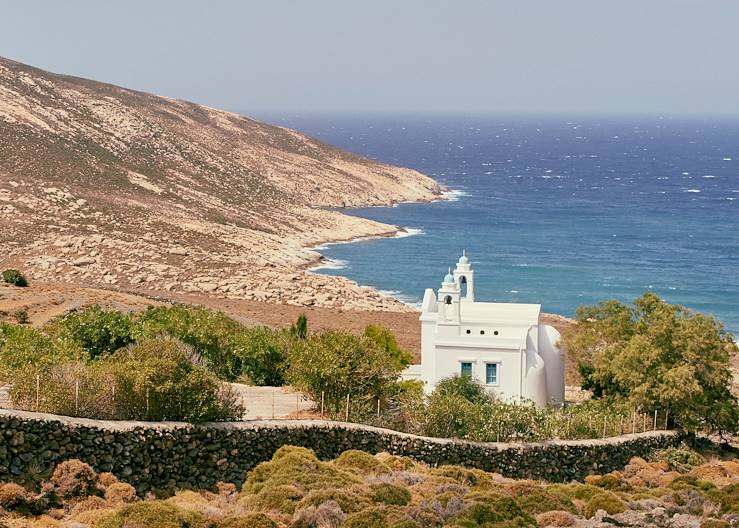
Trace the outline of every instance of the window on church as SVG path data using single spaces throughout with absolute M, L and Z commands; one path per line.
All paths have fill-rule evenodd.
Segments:
M 461 376 L 472 377 L 473 373 L 473 366 L 472 362 L 461 362 Z
M 486 385 L 498 385 L 498 363 L 487 363 L 486 366 Z

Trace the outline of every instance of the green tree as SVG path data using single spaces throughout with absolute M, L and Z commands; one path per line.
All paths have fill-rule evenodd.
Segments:
M 366 326 L 364 336 L 374 342 L 391 356 L 402 370 L 412 363 L 414 358 L 409 352 L 402 350 L 398 344 L 394 333 L 389 329 L 381 325 L 373 324 Z
M 31 327 L 0 323 L 0 380 L 9 382 L 13 380 L 15 371 L 26 368 L 35 372 L 42 372 L 60 361 L 84 359 L 84 352 L 77 344 L 67 341 L 52 338 Z
M 563 343 L 570 354 L 581 366 L 580 371 L 584 376 L 584 385 L 593 388 L 596 395 L 615 399 L 622 398 L 645 412 L 669 413 L 677 425 L 689 431 L 735 432 L 739 427 L 739 410 L 736 397 L 729 391 L 732 378 L 730 367 L 738 349 L 733 337 L 716 318 L 692 311 L 682 306 L 670 304 L 649 291 L 629 306 L 614 300 L 578 309 L 578 324 L 563 335 Z
M 71 312 L 47 325 L 45 329 L 47 333 L 60 339 L 76 342 L 87 352 L 92 359 L 111 353 L 135 341 L 135 326 L 129 315 L 113 310 L 105 310 L 96 305 L 86 309 Z
M 370 339 L 341 331 L 330 331 L 309 337 L 307 340 L 297 342 L 291 351 L 287 376 L 288 383 L 305 392 L 315 401 L 320 401 L 323 393 L 326 408 L 340 416 L 344 407 L 348 394 L 350 401 L 350 415 L 354 420 L 370 414 L 376 409 L 377 399 L 384 400 L 391 394 L 399 376 L 401 369 L 394 357 Z

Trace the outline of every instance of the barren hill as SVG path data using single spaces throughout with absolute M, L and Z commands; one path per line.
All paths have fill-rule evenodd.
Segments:
M 35 279 L 154 292 L 192 293 L 310 305 L 369 309 L 398 308 L 402 305 L 343 279 L 327 278 L 304 271 L 305 264 L 317 259 L 319 254 L 304 248 L 326 241 L 392 233 L 398 228 L 323 209 L 327 207 L 379 205 L 408 200 L 434 200 L 442 193 L 438 183 L 416 171 L 380 164 L 322 143 L 299 132 L 254 121 L 240 115 L 182 101 L 77 78 L 53 74 L 0 57 L 0 267 L 19 266 Z

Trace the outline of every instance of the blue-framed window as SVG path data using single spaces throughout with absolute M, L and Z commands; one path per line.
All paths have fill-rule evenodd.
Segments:
M 499 363 L 486 363 L 486 384 L 491 385 L 497 385 L 499 381 Z
M 461 362 L 461 376 L 472 377 L 473 375 L 473 366 L 472 362 Z

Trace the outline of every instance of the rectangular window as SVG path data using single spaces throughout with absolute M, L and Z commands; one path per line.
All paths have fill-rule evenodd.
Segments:
M 491 385 L 498 385 L 498 363 L 487 363 L 486 366 L 486 384 Z
M 470 362 L 461 362 L 461 374 L 462 376 L 471 377 L 473 376 L 473 364 Z

